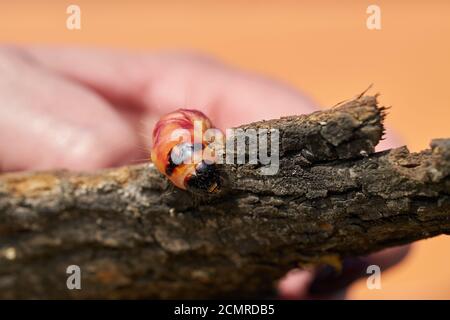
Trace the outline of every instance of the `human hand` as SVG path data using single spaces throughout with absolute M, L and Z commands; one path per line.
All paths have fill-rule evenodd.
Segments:
M 149 158 L 150 137 L 154 123 L 164 114 L 180 107 L 195 108 L 210 116 L 216 126 L 223 129 L 254 121 L 295 114 L 309 113 L 318 110 L 311 101 L 294 89 L 275 81 L 228 67 L 208 58 L 190 54 L 172 53 L 148 55 L 142 54 L 130 54 L 105 50 L 88 50 L 69 48 L 32 48 L 2 47 L 0 54 L 0 171 L 5 171 L 65 168 L 76 170 L 88 170 L 125 164 Z M 302 271 L 292 273 L 280 282 L 280 294 L 285 297 L 304 298 L 309 296 L 309 288 L 315 277 L 320 278 L 320 273 Z M 385 259 L 385 267 L 390 265 L 404 255 L 406 249 L 395 249 L 380 254 L 374 259 Z M 338 282 L 343 278 L 336 277 L 331 282 Z
M 138 159 L 148 159 L 152 128 L 154 124 L 162 115 L 181 107 L 197 108 L 212 118 L 216 126 L 224 128 L 261 119 L 273 118 L 283 114 L 309 113 L 315 109 L 310 101 L 293 89 L 270 80 L 230 68 L 205 57 L 196 55 L 171 53 L 150 55 L 131 54 L 98 50 L 5 47 L 0 52 L 0 136 L 1 170 L 5 171 L 62 167 L 73 169 L 92 169 L 123 164 Z

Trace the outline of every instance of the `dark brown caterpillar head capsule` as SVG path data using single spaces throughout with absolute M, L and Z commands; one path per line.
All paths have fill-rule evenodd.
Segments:
M 196 192 L 200 192 L 215 193 L 219 192 L 221 187 L 221 180 L 216 164 L 213 163 L 209 164 L 204 161 L 202 161 L 196 165 L 195 170 L 191 175 L 186 178 L 185 184 L 188 190 Z

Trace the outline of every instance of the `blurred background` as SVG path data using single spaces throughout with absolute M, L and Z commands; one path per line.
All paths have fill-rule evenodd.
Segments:
M 119 1 L 85 0 L 62 1 L 36 0 L 0 1 L 0 42 L 5 43 L 81 45 L 86 46 L 127 48 L 131 50 L 191 49 L 210 54 L 230 64 L 271 76 L 296 86 L 324 107 L 354 96 L 373 84 L 372 92 L 381 92 L 380 102 L 391 107 L 386 121 L 388 126 L 393 127 L 413 152 L 426 148 L 432 138 L 450 137 L 450 92 L 448 85 L 450 70 L 450 1 L 297 1 L 277 0 L 256 1 L 246 0 L 211 1 L 205 0 L 152 1 L 136 0 Z M 398 266 L 382 274 L 382 290 L 368 290 L 363 279 L 350 288 L 349 298 L 356 299 L 379 298 L 450 299 L 450 237 L 442 237 L 416 242 L 410 255 Z M 81 30 L 67 30 L 66 25 L 66 9 L 71 3 L 81 7 Z M 366 28 L 367 6 L 375 4 L 381 8 L 381 30 L 370 30 Z

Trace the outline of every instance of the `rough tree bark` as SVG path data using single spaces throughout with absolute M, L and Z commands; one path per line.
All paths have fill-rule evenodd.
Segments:
M 0 176 L 0 298 L 178 298 L 253 297 L 272 292 L 276 280 L 292 267 L 324 263 L 334 264 L 342 257 L 365 254 L 384 248 L 450 232 L 450 140 L 433 140 L 430 150 L 410 154 L 405 147 L 374 154 L 374 147 L 382 137 L 384 108 L 377 105 L 376 97 L 365 96 L 325 111 L 250 124 L 241 128 L 275 128 L 280 130 L 280 171 L 274 176 L 258 175 L 258 165 L 225 165 L 221 170 L 226 183 L 224 191 L 217 195 L 201 197 L 176 189 L 149 164 L 85 173 L 62 171 L 11 173 Z M 66 267 L 73 264 L 80 266 L 82 271 L 82 290 L 68 290 L 66 286 Z

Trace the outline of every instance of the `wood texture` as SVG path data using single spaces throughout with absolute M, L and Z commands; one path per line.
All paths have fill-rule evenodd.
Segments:
M 376 97 L 364 96 L 325 111 L 250 124 L 241 128 L 275 128 L 280 130 L 280 171 L 274 176 L 258 175 L 260 165 L 224 165 L 221 170 L 225 183 L 223 191 L 215 196 L 198 196 L 175 188 L 149 164 L 111 169 L 88 174 L 63 171 L 11 173 L 0 176 L 0 298 L 173 298 L 256 297 L 273 292 L 275 281 L 291 268 L 325 263 L 336 265 L 342 257 L 366 254 L 387 247 L 450 232 L 450 139 L 433 140 L 430 150 L 410 154 L 406 147 L 375 153 L 374 148 L 382 136 L 385 109 L 377 105 Z M 79 265 L 82 271 L 82 290 L 68 290 L 66 286 L 66 267 L 73 264 Z

